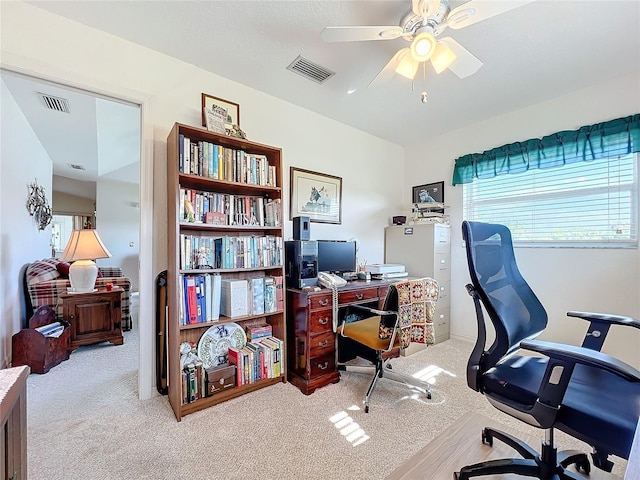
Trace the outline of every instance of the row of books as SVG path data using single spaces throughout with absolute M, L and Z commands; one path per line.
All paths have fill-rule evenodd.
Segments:
M 266 276 L 247 279 L 222 279 L 222 286 L 221 305 L 220 307 L 222 315 L 230 318 L 251 315 L 257 315 L 265 313 L 271 313 L 282 310 L 284 301 L 283 276 Z
M 221 237 L 201 236 L 186 234 L 180 234 L 180 268 L 184 270 L 199 268 L 208 268 L 227 269 L 268 267 L 283 265 L 284 260 L 283 253 L 283 242 L 281 237 L 269 235 L 263 236 L 225 236 Z
M 245 151 L 231 148 L 204 141 L 193 141 L 180 133 L 179 138 L 179 172 L 187 174 L 192 174 L 210 178 L 254 185 L 276 186 L 276 167 L 269 164 L 268 158 L 264 155 L 246 153 Z
M 180 275 L 180 279 L 179 283 L 180 289 L 179 324 L 183 325 L 217 321 L 220 316 L 221 294 L 222 279 L 220 274 L 201 274 L 197 275 Z
M 228 347 L 228 354 L 229 363 L 205 369 L 202 360 L 194 355 L 192 360 L 182 366 L 182 404 L 191 403 L 225 389 L 254 383 L 262 379 L 277 378 L 284 374 L 283 362 L 284 342 L 279 338 L 272 336 L 272 328 L 268 323 L 246 327 L 247 335 L 250 341 L 243 348 Z M 209 385 L 211 378 L 215 378 L 215 385 Z M 196 351 L 195 342 L 192 346 L 192 353 Z M 226 367 L 234 365 L 235 369 Z M 213 374 L 217 369 L 218 375 Z M 235 378 L 231 379 L 234 374 Z
M 283 276 L 269 276 L 246 279 L 224 279 L 218 274 L 185 274 L 180 276 L 180 288 L 179 325 L 188 325 L 218 321 L 220 316 L 235 317 L 271 313 L 282 310 L 284 306 Z
M 273 336 L 268 336 L 255 341 L 249 342 L 242 348 L 229 347 L 228 354 L 230 364 L 236 365 L 236 386 L 251 384 L 263 379 L 276 378 L 280 377 L 283 371 L 282 355 L 284 351 L 284 346 L 283 341 Z
M 192 189 L 180 188 L 179 217 L 181 221 L 219 225 L 258 226 L 266 226 L 279 227 L 281 223 L 281 199 L 270 199 L 257 196 L 246 196 L 199 191 Z

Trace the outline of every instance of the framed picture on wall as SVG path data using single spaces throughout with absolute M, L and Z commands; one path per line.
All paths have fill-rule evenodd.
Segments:
M 297 168 L 290 166 L 290 219 L 299 216 L 308 216 L 311 222 L 341 224 L 342 178 L 334 176 Z
M 412 189 L 412 203 L 444 203 L 444 181 L 415 186 Z M 444 209 L 433 209 L 434 212 L 439 213 L 444 213 Z

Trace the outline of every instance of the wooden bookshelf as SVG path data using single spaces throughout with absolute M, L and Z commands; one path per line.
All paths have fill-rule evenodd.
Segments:
M 187 324 L 180 321 L 180 275 L 197 274 L 219 274 L 226 279 L 251 279 L 257 277 L 284 277 L 284 250 L 282 204 L 282 149 L 214 133 L 202 128 L 176 123 L 169 134 L 167 141 L 168 265 L 167 271 L 168 289 L 168 398 L 178 422 L 183 416 L 274 384 L 287 381 L 285 306 L 270 313 L 253 314 L 228 318 L 221 315 L 218 320 Z M 235 387 L 190 403 L 183 403 L 182 378 L 180 367 L 180 345 L 184 342 L 198 343 L 201 337 L 211 326 L 234 322 L 243 328 L 251 324 L 268 323 L 272 328 L 272 335 L 282 341 L 280 377 L 263 379 L 249 384 Z M 181 234 L 202 241 L 223 237 L 271 237 L 282 244 L 281 254 L 276 261 L 270 252 L 268 262 L 261 257 L 258 263 L 252 254 L 252 264 L 236 265 L 232 268 L 220 268 L 213 255 L 206 268 L 200 268 L 191 261 L 185 261 L 184 250 L 181 246 Z M 184 203 L 180 189 L 194 190 L 212 199 L 215 194 L 261 198 L 260 202 L 279 202 L 278 223 L 274 225 L 246 221 L 247 217 L 227 217 L 224 224 L 203 223 L 202 211 L 196 210 L 196 220 L 191 222 L 184 219 Z M 194 172 L 185 167 L 184 138 L 208 151 L 211 145 L 229 150 L 236 160 L 231 164 L 225 162 L 224 169 L 209 167 L 211 161 L 203 161 L 207 166 Z M 243 165 L 247 156 L 261 157 L 258 161 L 260 172 L 250 172 L 256 165 L 254 157 Z

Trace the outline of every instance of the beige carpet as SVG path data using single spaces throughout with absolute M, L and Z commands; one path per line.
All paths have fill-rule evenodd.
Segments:
M 338 384 L 325 387 L 307 397 L 290 384 L 279 384 L 185 417 L 177 423 L 165 396 L 158 396 L 145 402 L 137 399 L 137 332 L 125 332 L 125 345 L 115 347 L 108 343 L 78 349 L 64 362 L 45 375 L 31 375 L 28 380 L 28 478 L 32 480 L 47 479 L 240 479 L 382 479 L 467 411 L 475 411 L 541 438 L 542 434 L 497 411 L 481 395 L 469 390 L 464 379 L 467 358 L 472 346 L 459 340 L 450 340 L 413 355 L 396 359 L 394 368 L 402 372 L 416 374 L 433 380 L 432 400 L 382 378 L 374 393 L 368 415 L 360 408 L 369 380 L 368 376 L 346 372 Z M 557 440 L 561 447 L 585 447 L 558 432 Z M 623 473 L 625 462 L 619 461 L 616 470 Z M 437 480 L 425 472 L 424 479 Z

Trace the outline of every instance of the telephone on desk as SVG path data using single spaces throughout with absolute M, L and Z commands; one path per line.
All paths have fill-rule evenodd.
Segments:
M 344 279 L 334 274 L 331 274 L 327 272 L 318 272 L 318 283 L 323 286 L 327 288 L 331 288 L 333 286 L 338 287 L 346 285 L 347 281 Z

